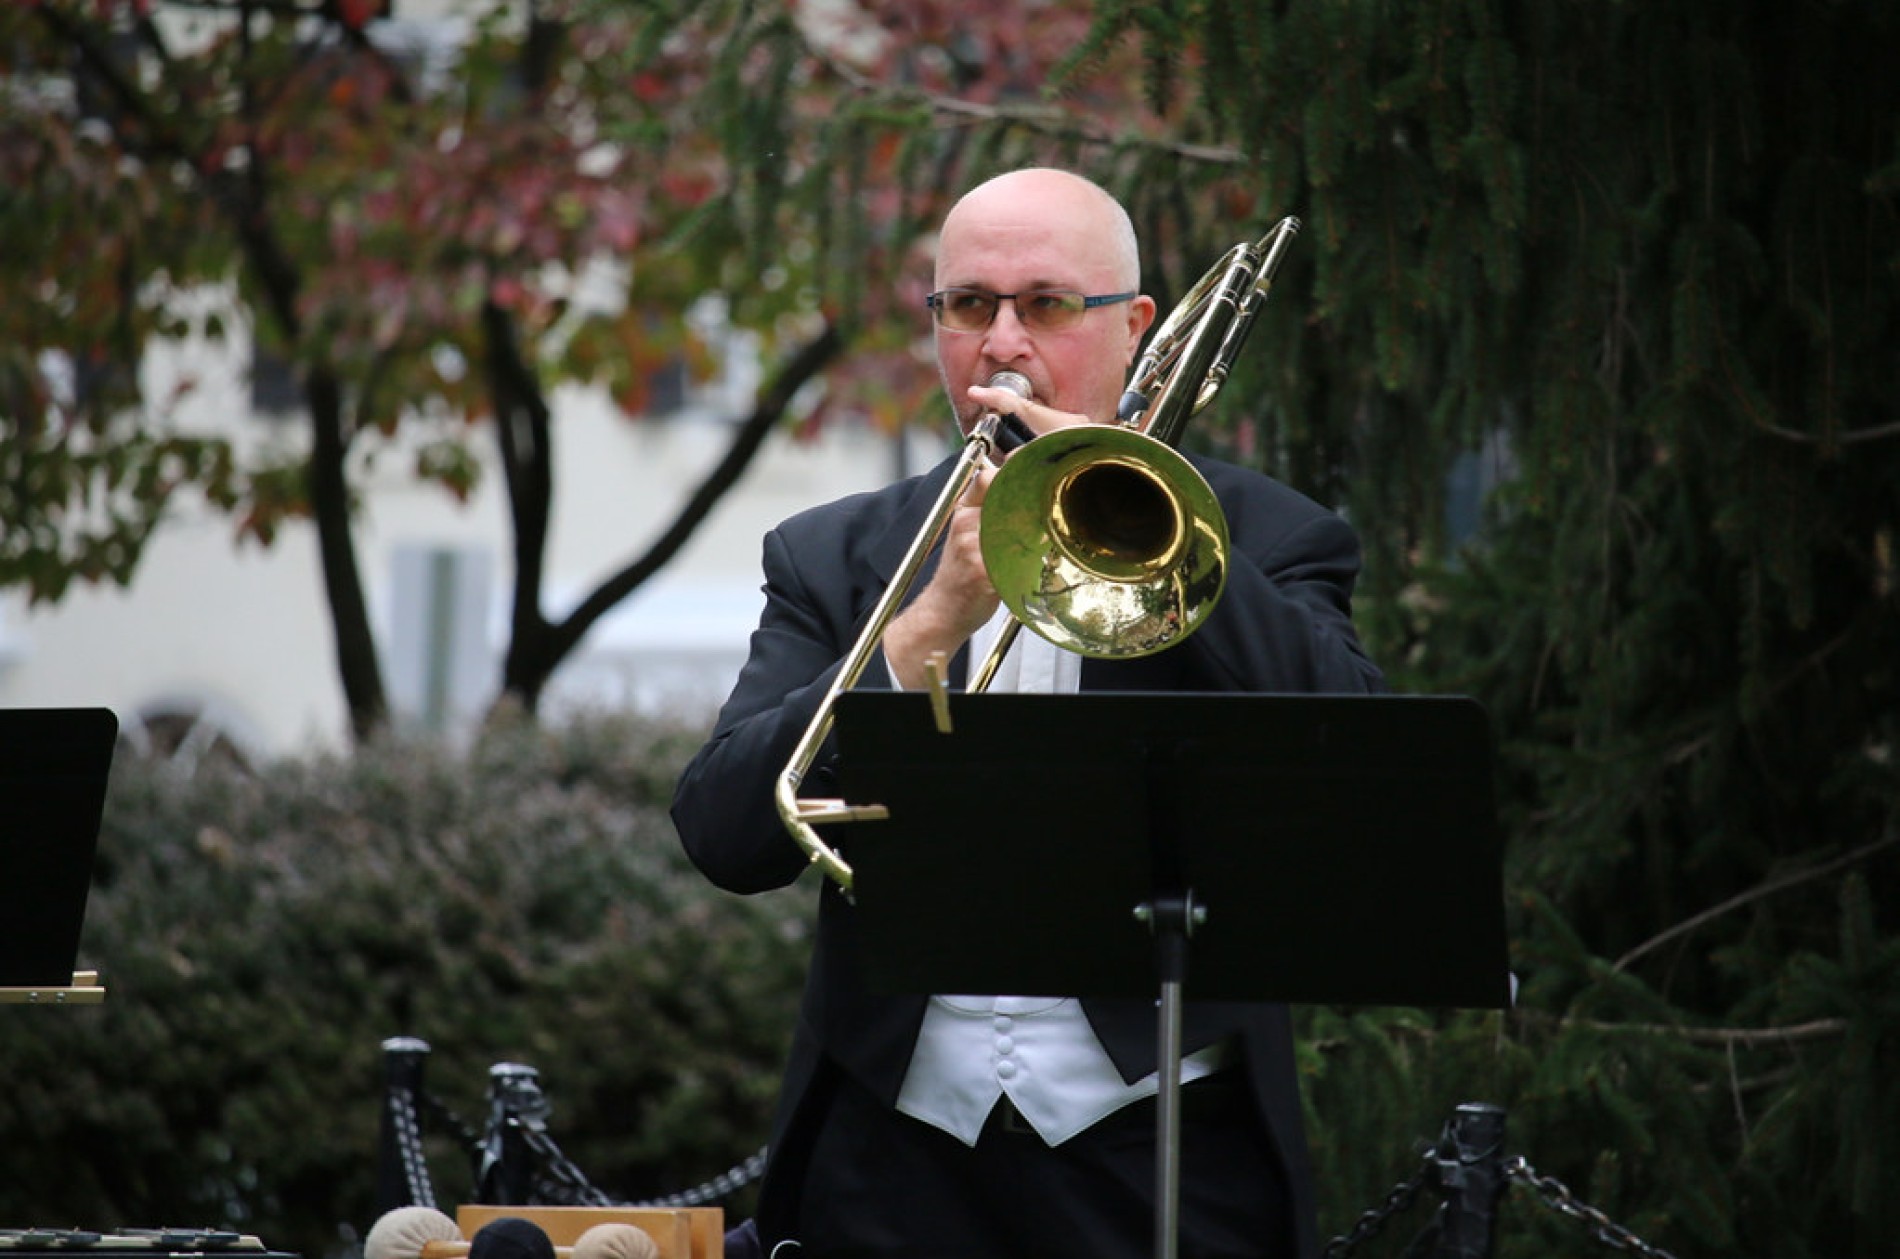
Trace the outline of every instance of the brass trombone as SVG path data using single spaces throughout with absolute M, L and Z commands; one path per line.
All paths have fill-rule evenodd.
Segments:
M 1123 394 L 1115 425 L 1085 425 L 1042 434 L 1009 456 L 989 485 L 981 513 L 981 547 L 987 571 L 1012 620 L 966 686 L 970 693 L 985 691 L 1023 624 L 1062 648 L 1097 658 L 1141 657 L 1177 644 L 1201 625 L 1224 589 L 1229 546 L 1224 512 L 1202 476 L 1173 448 L 1187 419 L 1205 407 L 1220 390 L 1300 221 L 1287 216 L 1256 242 L 1240 242 L 1203 275 L 1152 336 Z M 837 697 L 857 683 L 967 488 L 998 448 L 1003 418 L 991 412 L 974 425 L 943 490 L 844 661 L 775 786 L 779 815 L 812 862 L 849 893 L 852 869 L 816 832 L 822 824 L 887 818 L 883 805 L 853 805 L 838 799 L 799 799 L 798 790 L 832 728 Z M 1028 395 L 1027 381 L 1002 372 L 988 383 Z

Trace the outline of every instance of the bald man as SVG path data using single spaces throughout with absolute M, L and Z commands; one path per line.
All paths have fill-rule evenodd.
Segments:
M 1153 1001 L 1035 999 L 1005 995 L 875 996 L 862 987 L 851 903 L 828 881 L 821 887 L 817 944 L 783 1088 L 756 1222 L 777 1255 L 960 1259 L 1078 1255 L 1106 1259 L 1153 1254 L 1158 1033 Z M 1064 171 L 1031 168 L 999 176 L 966 193 L 942 223 L 930 304 L 944 390 L 965 434 L 984 412 L 1016 413 L 1035 434 L 1075 424 L 1110 423 L 1156 304 L 1139 291 L 1139 249 L 1126 211 L 1098 185 Z M 765 608 L 740 679 L 678 786 L 672 814 L 690 858 L 718 886 L 746 894 L 788 885 L 809 863 L 773 807 L 773 787 L 859 631 L 952 471 L 951 459 L 925 475 L 799 513 L 764 539 Z M 1136 660 L 1085 660 L 1029 634 L 1020 635 L 990 689 L 1068 693 L 1086 690 L 1370 693 L 1384 687 L 1351 625 L 1350 599 L 1360 566 L 1358 539 L 1337 515 L 1257 472 L 1195 457 L 1227 515 L 1234 555 L 1223 598 L 1196 633 L 1171 650 Z M 1288 1015 L 1279 1005 L 1188 1001 L 1182 1045 L 1180 1255 L 1187 1259 L 1273 1259 L 1317 1253 L 1316 1225 Z M 988 578 L 977 541 L 986 472 L 969 487 L 918 587 L 889 626 L 860 686 L 918 687 L 932 652 L 950 657 L 953 686 L 986 657 L 1007 616 Z M 1030 381 L 1029 401 L 984 383 L 1005 369 Z M 837 795 L 828 761 L 807 776 L 806 795 Z

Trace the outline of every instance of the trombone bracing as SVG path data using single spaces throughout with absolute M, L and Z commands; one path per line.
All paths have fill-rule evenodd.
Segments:
M 1202 476 L 1173 448 L 1187 419 L 1209 404 L 1225 380 L 1300 220 L 1287 216 L 1256 242 L 1239 242 L 1201 278 L 1152 336 L 1123 394 L 1116 423 L 1060 429 L 1037 437 L 1009 456 L 988 486 L 981 514 L 981 545 L 988 576 L 1013 618 L 965 688 L 973 693 L 986 689 L 1023 624 L 1057 645 L 1086 656 L 1120 659 L 1152 654 L 1181 642 L 1204 621 L 1224 589 L 1229 547 L 1224 513 Z M 857 683 L 970 483 L 997 449 L 1002 418 L 992 412 L 974 425 L 944 488 L 830 685 L 775 787 L 779 815 L 812 862 L 849 893 L 852 869 L 816 831 L 821 824 L 887 818 L 883 805 L 799 798 L 798 791 L 832 728 L 837 697 Z

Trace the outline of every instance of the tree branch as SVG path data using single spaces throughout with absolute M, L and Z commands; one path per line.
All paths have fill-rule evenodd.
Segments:
M 1671 940 L 1688 933 L 1715 918 L 1755 901 L 1797 885 L 1826 876 L 1900 842 L 1900 835 L 1890 828 L 1889 833 L 1881 838 L 1822 865 L 1781 875 L 1690 917 L 1651 938 L 1618 958 L 1611 969 L 1619 973 L 1636 960 Z
M 1671 1036 L 1694 1043 L 1749 1047 L 1779 1044 L 1792 1044 L 1835 1037 L 1844 1033 L 1850 1022 L 1844 1018 L 1825 1018 L 1798 1024 L 1758 1028 L 1706 1027 L 1648 1023 L 1629 1023 L 1573 1018 L 1551 1019 L 1561 1028 L 1575 1028 L 1618 1033 L 1626 1032 Z
M 1830 433 L 1824 436 L 1799 431 L 1758 419 L 1755 426 L 1767 434 L 1798 444 L 1825 446 L 1845 446 L 1890 438 L 1900 437 L 1900 422 Z
M 516 602 L 513 619 L 517 638 L 525 628 L 540 629 L 539 607 L 523 608 L 524 595 L 532 605 L 540 591 L 553 490 L 549 435 L 549 408 L 539 382 L 520 351 L 513 317 L 491 299 L 482 303 L 481 324 L 487 352 L 485 356 L 497 436 L 515 538 Z
M 1614 1033 L 1670 1036 L 1693 1043 L 1748 1048 L 1767 1045 L 1794 1044 L 1831 1038 L 1845 1033 L 1850 1021 L 1844 1018 L 1824 1018 L 1797 1024 L 1765 1027 L 1699 1027 L 1676 1024 L 1612 1021 L 1558 1016 L 1530 1010 L 1507 1011 L 1506 1017 L 1520 1023 L 1534 1023 L 1570 1030 L 1578 1029 Z M 1400 1026 L 1382 1029 L 1385 1036 L 1412 1036 L 1430 1042 L 1442 1034 L 1437 1027 Z M 1306 1042 L 1324 1053 L 1348 1047 L 1350 1040 L 1336 1037 Z
M 798 390 L 842 352 L 846 339 L 836 325 L 828 323 L 823 331 L 799 350 L 761 396 L 750 416 L 744 421 L 722 460 L 710 471 L 664 534 L 641 556 L 604 581 L 555 628 L 555 647 L 558 654 L 570 649 L 602 615 L 651 576 L 679 550 L 728 489 L 740 478 L 769 434 L 777 426 Z
M 877 100 L 918 105 L 937 115 L 980 122 L 1001 123 L 1060 140 L 1105 147 L 1122 142 L 1111 134 L 1084 126 L 1062 110 L 1049 107 L 986 105 L 916 89 L 893 88 L 875 81 L 807 41 L 803 40 L 807 53 L 859 95 Z M 1249 161 L 1248 155 L 1239 149 L 1143 137 L 1142 145 L 1192 162 L 1240 167 Z

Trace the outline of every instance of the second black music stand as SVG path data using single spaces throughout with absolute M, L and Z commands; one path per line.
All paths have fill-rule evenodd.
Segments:
M 879 992 L 1153 998 L 1159 992 L 1156 1252 L 1173 1259 L 1178 1221 L 1178 1106 L 1182 999 L 1190 983 L 1196 998 L 1412 1006 L 1505 1007 L 1510 995 L 1488 723 L 1481 707 L 1464 697 L 1147 694 L 951 695 L 949 732 L 937 729 L 926 694 L 855 690 L 838 699 L 839 778 L 847 801 L 887 806 L 890 820 L 834 829 L 830 835 L 852 865 L 867 984 Z
M 96 972 L 75 969 L 94 866 L 98 836 L 118 730 L 117 716 L 103 708 L 0 709 L 0 1003 L 94 1004 L 105 998 Z

